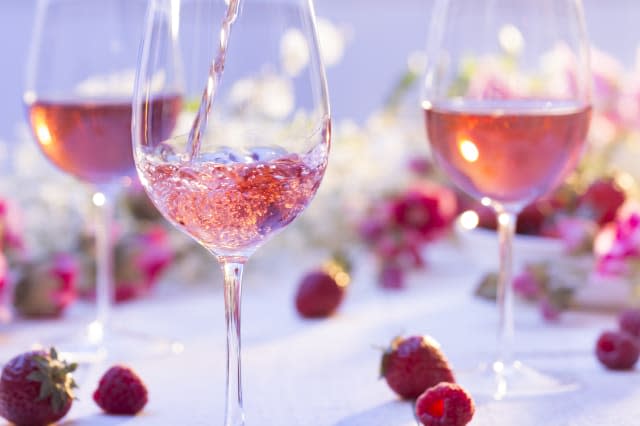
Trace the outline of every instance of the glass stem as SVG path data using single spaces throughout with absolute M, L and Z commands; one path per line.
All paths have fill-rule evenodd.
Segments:
M 513 314 L 514 294 L 512 282 L 513 256 L 513 241 L 517 217 L 516 213 L 511 212 L 500 208 L 497 213 L 499 236 L 499 248 L 500 268 L 497 287 L 497 300 L 499 312 L 498 345 L 498 361 L 508 366 L 513 360 L 514 317 Z
M 113 250 L 111 233 L 114 207 L 110 191 L 106 190 L 94 193 L 93 198 L 94 205 L 97 207 L 95 229 L 96 265 L 96 300 L 97 316 L 90 333 L 90 338 L 93 344 L 102 344 L 109 324 L 114 296 L 113 273 Z
M 227 337 L 226 399 L 225 416 L 225 426 L 244 426 L 244 416 L 242 394 L 241 365 L 241 312 L 242 274 L 245 261 L 234 259 L 221 259 L 224 278 L 224 288 Z

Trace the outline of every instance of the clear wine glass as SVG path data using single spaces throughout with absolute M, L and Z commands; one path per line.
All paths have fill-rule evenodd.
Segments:
M 139 47 L 146 10 L 146 0 L 38 0 L 27 70 L 27 78 L 24 96 L 29 122 L 35 138 L 45 156 L 58 168 L 90 186 L 93 193 L 92 199 L 96 212 L 95 232 L 97 269 L 96 282 L 96 318 L 82 335 L 54 343 L 65 353 L 81 361 L 93 361 L 115 352 L 153 350 L 170 342 L 150 339 L 143 344 L 132 334 L 116 332 L 109 321 L 113 297 L 112 219 L 115 199 L 123 185 L 136 176 L 131 144 L 131 101 Z M 177 115 L 178 100 L 170 98 L 152 100 L 163 105 L 168 114 Z M 170 134 L 170 123 L 153 135 L 162 139 Z
M 485 204 L 494 207 L 498 218 L 500 271 L 498 289 L 499 323 L 497 360 L 472 378 L 471 387 L 500 399 L 506 396 L 534 395 L 573 389 L 575 384 L 536 371 L 515 358 L 512 349 L 514 330 L 512 276 L 512 243 L 517 215 L 525 205 L 552 190 L 575 166 L 582 151 L 590 119 L 590 86 L 589 49 L 581 0 L 438 0 L 434 9 L 427 47 L 428 64 L 423 82 L 422 103 L 431 150 L 436 162 L 460 189 Z
M 257 248 L 296 218 L 311 201 L 324 175 L 330 147 L 330 116 L 325 75 L 319 52 L 313 6 L 311 0 L 185 0 L 181 1 L 151 0 L 147 18 L 134 95 L 133 122 L 134 156 L 141 181 L 153 202 L 170 222 L 210 251 L 220 264 L 223 272 L 227 335 L 227 395 L 225 425 L 243 425 L 240 355 L 240 313 L 241 281 L 244 265 Z M 153 136 L 155 129 L 172 127 L 174 116 L 165 113 L 164 106 L 148 101 L 157 96 L 170 96 L 178 93 L 184 101 L 178 124 L 170 138 L 160 141 Z

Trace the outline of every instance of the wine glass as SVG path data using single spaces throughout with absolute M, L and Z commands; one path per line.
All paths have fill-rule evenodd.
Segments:
M 115 355 L 119 352 L 154 350 L 165 343 L 151 339 L 143 344 L 133 334 L 117 333 L 109 322 L 114 290 L 113 285 L 112 220 L 115 199 L 120 189 L 136 175 L 131 145 L 131 101 L 140 40 L 146 9 L 146 0 L 41 0 L 37 2 L 35 22 L 27 69 L 27 77 L 24 99 L 32 132 L 42 152 L 56 167 L 90 186 L 93 193 L 92 200 L 96 210 L 95 230 L 97 271 L 96 280 L 96 318 L 82 335 L 57 343 L 60 350 L 81 361 L 94 361 L 107 355 Z M 167 114 L 177 116 L 178 100 L 171 98 L 152 100 L 163 105 Z M 161 140 L 168 135 L 172 126 L 165 122 L 165 128 L 157 130 L 156 136 Z
M 317 191 L 325 171 L 330 145 L 330 116 L 325 75 L 319 51 L 313 7 L 311 0 L 186 0 L 180 1 L 152 0 L 149 7 L 134 94 L 133 121 L 134 156 L 141 181 L 152 201 L 171 223 L 206 248 L 219 262 L 223 272 L 227 334 L 226 425 L 243 425 L 240 355 L 240 314 L 241 282 L 244 265 L 255 250 L 302 213 Z M 154 129 L 172 127 L 173 116 L 166 114 L 163 105 L 148 102 L 152 97 L 180 94 L 185 103 L 172 136 L 161 141 L 154 137 Z
M 460 189 L 495 210 L 498 219 L 500 268 L 498 288 L 499 323 L 497 360 L 473 378 L 470 386 L 495 397 L 534 395 L 573 389 L 575 384 L 534 370 L 515 359 L 512 349 L 513 334 L 512 243 L 517 215 L 524 206 L 552 190 L 575 166 L 582 151 L 590 120 L 590 87 L 589 50 L 581 0 L 439 0 L 435 6 L 427 47 L 428 62 L 423 82 L 422 103 L 430 146 L 436 162 Z

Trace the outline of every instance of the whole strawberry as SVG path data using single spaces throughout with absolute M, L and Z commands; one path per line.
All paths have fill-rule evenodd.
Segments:
M 381 366 L 381 374 L 386 380 L 391 389 L 404 399 L 415 399 L 427 389 L 441 382 L 455 382 L 454 376 L 447 360 L 437 344 L 432 338 L 425 336 L 413 336 L 405 338 L 399 337 L 393 340 L 390 347 L 383 355 Z
M 148 395 L 146 387 L 138 375 L 129 368 L 124 366 L 117 365 L 109 369 L 102 377 L 96 390 L 93 395 L 94 400 L 106 413 L 113 414 L 135 415 L 143 409 L 148 400 Z
M 304 276 L 299 285 L 295 299 L 295 305 L 297 310 L 300 315 L 306 318 L 320 318 L 327 317 L 334 313 L 340 305 L 345 296 L 346 290 L 350 280 L 348 273 L 348 264 L 335 260 L 326 264 L 323 269 L 310 272 Z
M 4 366 L 0 380 L 0 416 L 17 425 L 41 426 L 56 422 L 67 414 L 74 398 L 73 391 L 76 386 L 71 373 L 77 368 L 76 364 L 69 364 L 58 359 L 56 351 L 52 348 L 49 353 L 42 351 L 32 351 L 17 356 L 11 360 Z

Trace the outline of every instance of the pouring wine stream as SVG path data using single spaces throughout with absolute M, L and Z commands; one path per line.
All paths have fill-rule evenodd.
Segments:
M 205 89 L 203 93 L 198 112 L 195 118 L 189 134 L 188 145 L 189 160 L 192 161 L 197 158 L 200 151 L 201 138 L 205 131 L 207 126 L 210 112 L 224 70 L 229 39 L 232 27 L 237 18 L 241 0 L 228 0 L 226 13 L 221 26 L 220 37 L 220 41 L 218 51 L 211 64 Z

